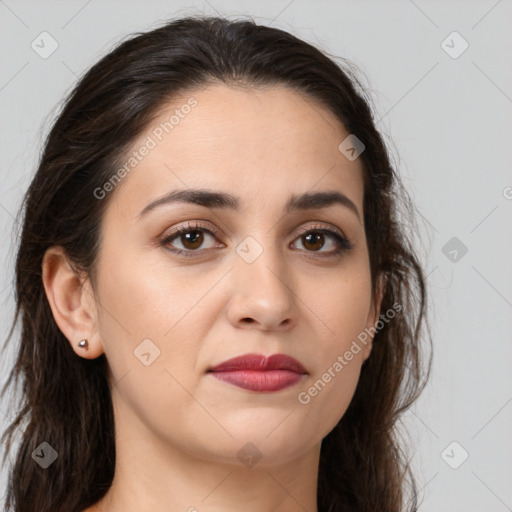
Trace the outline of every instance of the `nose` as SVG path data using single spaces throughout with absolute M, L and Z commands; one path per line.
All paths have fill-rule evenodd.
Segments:
M 289 330 L 297 321 L 298 311 L 296 305 L 297 298 L 289 269 L 287 269 L 282 257 L 268 246 L 255 261 L 249 263 L 241 257 L 237 257 L 230 275 L 232 291 L 228 307 L 228 319 L 235 327 L 247 329 L 276 330 Z

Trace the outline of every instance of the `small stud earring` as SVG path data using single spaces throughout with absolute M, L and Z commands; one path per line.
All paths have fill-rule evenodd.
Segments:
M 88 343 L 87 339 L 84 339 L 78 342 L 78 347 L 82 348 L 86 350 L 88 350 Z

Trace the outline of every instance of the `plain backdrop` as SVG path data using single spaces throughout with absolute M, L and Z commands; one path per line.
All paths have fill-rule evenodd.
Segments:
M 512 345 L 511 341 L 512 315 L 512 57 L 511 0 L 451 1 L 402 0 L 393 2 L 272 0 L 268 1 L 215 0 L 205 1 L 29 1 L 0 0 L 0 107 L 1 152 L 0 223 L 2 268 L 0 277 L 2 344 L 14 313 L 13 268 L 16 244 L 13 222 L 22 196 L 34 174 L 42 143 L 54 119 L 55 109 L 80 75 L 125 36 L 132 32 L 147 30 L 173 17 L 202 13 L 252 17 L 258 22 L 284 29 L 334 55 L 349 58 L 356 66 L 374 101 L 379 127 L 388 143 L 400 173 L 421 215 L 417 245 L 426 269 L 434 347 L 433 371 L 429 386 L 414 407 L 406 413 L 403 424 L 409 435 L 423 512 L 504 512 L 512 509 Z M 16 335 L 0 367 L 2 383 L 12 364 Z M 0 404 L 0 427 L 2 431 L 13 412 L 5 402 Z M 0 490 L 6 487 L 5 467 L 0 475 Z

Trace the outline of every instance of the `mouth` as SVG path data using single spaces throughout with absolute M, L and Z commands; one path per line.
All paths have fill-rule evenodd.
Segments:
M 302 364 L 295 359 L 284 354 L 275 354 L 269 357 L 257 354 L 246 354 L 226 361 L 209 369 L 208 373 L 219 380 L 244 389 L 259 392 L 269 392 L 278 391 L 293 386 L 302 380 L 308 373 Z

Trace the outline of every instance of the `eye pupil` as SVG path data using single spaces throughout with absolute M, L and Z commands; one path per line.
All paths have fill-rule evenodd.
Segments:
M 319 250 L 323 245 L 323 234 L 319 233 L 317 233 L 311 232 L 313 233 L 309 233 L 303 237 L 307 242 L 305 243 L 310 244 L 312 243 L 315 247 L 311 248 L 314 250 Z M 311 241 L 312 239 L 316 239 L 316 241 Z M 320 239 L 321 243 L 318 243 Z

